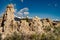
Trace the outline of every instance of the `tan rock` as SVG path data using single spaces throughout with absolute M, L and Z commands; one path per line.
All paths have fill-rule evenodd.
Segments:
M 43 32 L 42 27 L 42 23 L 39 17 L 37 17 L 37 16 L 33 18 L 31 24 L 31 26 L 30 26 L 33 32 L 34 31 L 38 33 L 42 33 Z
M 13 25 L 14 17 L 14 8 L 13 4 L 9 4 L 7 7 L 5 14 L 3 16 L 2 23 L 1 26 L 5 29 L 3 30 L 7 32 L 11 32 L 10 29 L 13 30 L 11 28 Z M 12 23 L 11 24 L 11 22 L 12 22 Z M 9 31 L 7 31 L 7 30 L 8 30 Z M 11 25 L 12 25 L 12 26 L 11 26 Z
M 29 26 L 28 22 L 25 21 L 27 20 L 21 20 L 20 32 L 25 34 L 29 34 L 29 30 L 30 32 L 29 27 Z
M 0 27 L 0 33 L 2 33 L 2 27 Z
M 42 20 L 43 26 L 46 26 L 44 27 L 49 26 L 49 27 L 54 25 L 51 23 L 54 21 L 49 20 L 51 19 L 46 18 Z

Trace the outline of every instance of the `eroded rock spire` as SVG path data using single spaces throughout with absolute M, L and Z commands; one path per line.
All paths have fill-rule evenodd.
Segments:
M 14 9 L 14 5 L 13 4 L 9 4 L 6 9 L 6 11 L 4 15 L 3 16 L 1 27 L 2 25 L 4 29 L 5 26 L 6 30 L 10 25 L 12 21 L 13 23 L 14 18 L 14 14 L 15 10 Z

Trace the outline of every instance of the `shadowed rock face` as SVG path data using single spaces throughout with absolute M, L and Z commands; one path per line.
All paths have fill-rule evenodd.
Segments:
M 2 19 L 2 18 L 0 18 L 0 25 L 1 27 Z

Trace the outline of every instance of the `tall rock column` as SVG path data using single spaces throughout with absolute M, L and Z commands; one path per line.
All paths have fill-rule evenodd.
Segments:
M 13 20 L 14 22 L 14 10 L 15 12 L 13 4 L 9 4 L 7 7 L 5 14 L 3 16 L 2 25 L 0 25 L 4 27 L 4 30 L 9 30 L 10 25 Z

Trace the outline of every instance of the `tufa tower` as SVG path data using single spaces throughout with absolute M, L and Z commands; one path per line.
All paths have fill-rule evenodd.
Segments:
M 3 27 L 3 31 L 7 29 L 8 29 L 9 25 L 10 27 L 11 21 L 13 24 L 14 18 L 14 12 L 15 12 L 13 4 L 9 4 L 7 7 L 7 8 L 3 16 L 2 22 L 1 26 Z

